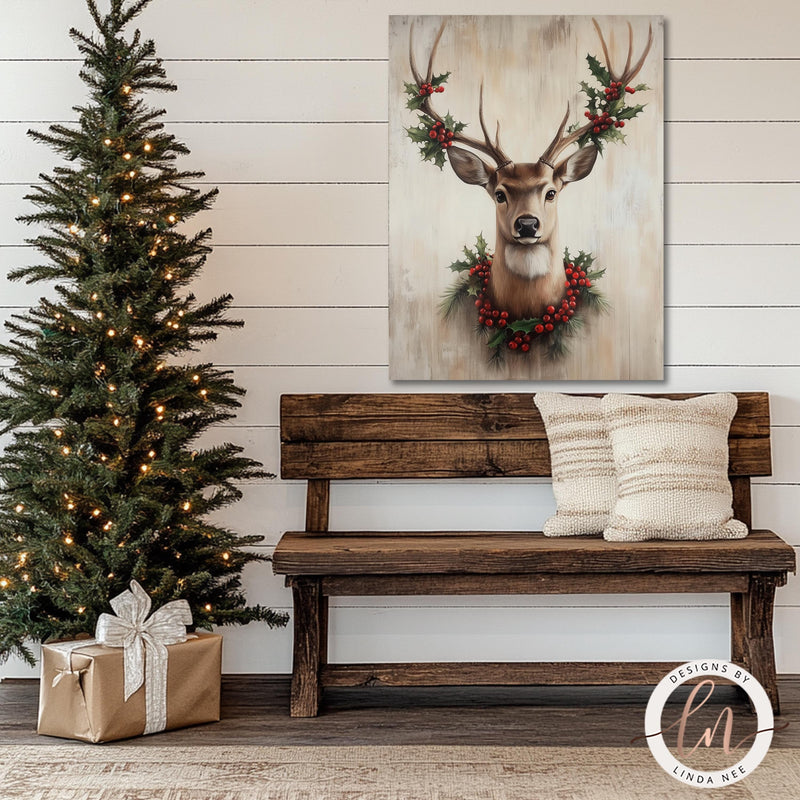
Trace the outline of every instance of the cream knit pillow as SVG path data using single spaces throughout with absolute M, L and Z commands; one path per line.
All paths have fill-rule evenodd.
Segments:
M 564 536 L 601 533 L 605 528 L 614 502 L 615 478 L 613 455 L 602 412 L 600 398 L 573 396 L 556 393 L 537 393 L 533 399 L 544 421 L 550 450 L 553 486 L 558 512 L 544 523 L 544 533 L 548 536 Z
M 685 400 L 660 399 L 630 395 L 608 394 L 601 402 L 612 445 L 617 475 L 617 498 L 603 538 L 610 541 L 640 541 L 652 539 L 708 539 L 743 538 L 749 533 L 745 524 L 732 518 L 732 491 L 728 475 L 728 431 L 737 407 L 737 399 L 734 394 L 724 393 L 699 396 Z

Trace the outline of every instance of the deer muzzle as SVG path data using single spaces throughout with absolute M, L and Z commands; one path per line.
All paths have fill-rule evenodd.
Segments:
M 516 219 L 514 224 L 515 238 L 538 238 L 539 234 L 540 221 L 538 217 L 531 215 L 522 215 Z

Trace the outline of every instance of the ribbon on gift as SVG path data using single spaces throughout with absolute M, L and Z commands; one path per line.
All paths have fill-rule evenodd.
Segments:
M 192 625 L 192 616 L 188 602 L 182 599 L 169 602 L 149 616 L 151 599 L 137 581 L 133 580 L 129 588 L 109 602 L 116 616 L 106 613 L 100 614 L 95 631 L 96 642 L 107 646 L 123 648 L 124 682 L 124 701 L 144 685 L 146 714 L 145 735 L 165 730 L 167 719 L 167 699 L 168 645 L 187 641 L 186 625 Z

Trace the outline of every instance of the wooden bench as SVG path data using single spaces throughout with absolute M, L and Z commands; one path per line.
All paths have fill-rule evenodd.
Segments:
M 584 684 L 654 684 L 677 664 L 587 662 L 330 664 L 327 658 L 328 597 L 335 596 L 723 592 L 731 594 L 731 660 L 749 669 L 765 688 L 778 714 L 779 706 L 772 633 L 774 592 L 795 568 L 795 550 L 770 531 L 758 530 L 741 540 L 610 543 L 597 536 L 546 538 L 539 532 L 456 531 L 406 532 L 363 531 L 329 532 L 330 481 L 360 479 L 448 479 L 550 476 L 549 450 L 542 421 L 530 394 L 334 394 L 281 396 L 281 477 L 308 480 L 305 531 L 284 533 L 274 553 L 273 567 L 294 591 L 294 639 L 291 714 L 298 717 L 316 716 L 323 687 L 387 685 L 395 686 Z M 739 407 L 730 429 L 730 471 L 735 517 L 751 525 L 750 477 L 771 475 L 769 404 L 767 393 L 738 393 Z M 694 395 L 659 395 L 678 399 Z

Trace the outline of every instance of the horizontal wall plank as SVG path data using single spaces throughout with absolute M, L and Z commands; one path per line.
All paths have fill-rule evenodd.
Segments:
M 150 104 L 167 110 L 166 120 L 194 121 L 199 120 L 271 121 L 386 121 L 387 65 L 383 62 L 232 62 L 178 62 L 167 65 L 168 78 L 179 86 L 178 92 L 150 97 Z M 24 62 L 0 62 L 0 98 L 6 119 L 25 121 L 71 120 L 76 118 L 71 106 L 85 102 L 87 90 L 78 77 L 78 65 L 44 61 Z M 13 89 L 23 83 L 37 87 L 37 92 L 18 92 Z
M 206 344 L 202 350 L 202 359 L 229 365 L 386 365 L 388 356 L 387 309 L 380 308 L 330 309 L 245 308 L 236 310 L 235 316 L 245 321 L 244 328 L 223 332 L 217 341 Z M 669 309 L 666 319 L 666 364 L 686 366 L 722 365 L 763 366 L 767 357 L 772 365 L 798 366 L 800 361 L 795 344 L 795 335 L 800 323 L 800 308 L 794 307 L 771 311 L 737 308 Z M 761 332 L 767 323 L 774 338 L 765 357 Z M 0 330 L 0 342 L 9 340 L 8 331 Z
M 336 483 L 333 487 L 330 530 L 341 531 L 360 529 L 379 530 L 429 530 L 434 529 L 465 530 L 475 527 L 475 520 L 482 520 L 486 529 L 529 530 L 541 528 L 546 518 L 556 511 L 551 482 L 518 479 L 513 481 L 375 482 Z M 243 485 L 244 498 L 217 513 L 215 519 L 241 534 L 261 534 L 266 536 L 266 544 L 274 545 L 283 531 L 304 529 L 305 487 L 304 482 L 274 482 Z M 793 546 L 800 547 L 800 519 L 796 513 L 800 500 L 800 485 L 756 484 L 752 486 L 754 527 L 772 529 Z M 500 518 L 495 512 L 498 508 L 504 509 Z
M 213 244 L 220 245 L 265 244 L 271 245 L 294 244 L 338 244 L 385 245 L 388 239 L 387 189 L 385 185 L 334 185 L 316 186 L 235 185 L 224 187 L 211 210 L 196 215 L 187 226 L 187 231 L 209 226 L 214 230 Z M 41 226 L 26 226 L 16 221 L 15 216 L 34 210 L 34 206 L 23 199 L 29 190 L 26 186 L 0 185 L 0 245 L 18 245 L 41 231 Z
M 387 15 L 401 10 L 388 0 L 337 0 L 334 4 L 313 0 L 292 0 L 292 14 L 268 4 L 242 0 L 172 0 L 149 7 L 138 21 L 145 35 L 156 37 L 160 56 L 169 58 L 385 58 L 387 47 Z M 752 6 L 712 0 L 700 9 L 690 0 L 674 0 L 669 6 L 669 55 L 679 57 L 795 57 L 797 43 L 793 33 L 800 22 L 797 7 L 773 0 L 759 7 L 756 14 Z M 8 58 L 73 58 L 77 52 L 65 32 L 73 25 L 88 31 L 91 23 L 82 3 L 59 0 L 4 0 L 4 16 L 17 24 L 4 26 L 0 34 L 0 51 Z M 533 9 L 527 0 L 501 0 L 492 6 L 492 13 L 521 14 L 586 14 L 588 6 L 580 0 L 540 0 Z M 480 14 L 488 12 L 482 0 L 447 0 L 435 6 L 438 12 L 458 14 Z M 634 8 L 638 14 L 663 14 L 666 6 L 656 0 L 638 0 Z M 629 14 L 632 4 L 623 0 L 611 0 L 603 5 L 603 14 Z M 402 13 L 430 13 L 431 5 L 423 0 L 407 0 L 402 7 Z
M 207 298 L 224 293 L 233 293 L 235 306 L 386 306 L 388 294 L 387 247 L 301 247 L 244 247 L 218 248 L 210 255 L 205 268 L 190 287 L 196 297 Z M 10 281 L 4 276 L 13 268 L 42 261 L 33 248 L 0 248 L 0 307 L 19 306 L 30 307 L 42 296 L 53 296 L 52 287 L 45 283 L 28 284 L 23 281 Z
M 783 306 L 796 303 L 797 298 L 791 288 L 795 280 L 800 247 L 772 246 L 767 248 L 757 245 L 733 247 L 707 245 L 698 247 L 673 246 L 665 249 L 665 303 L 669 306 Z
M 205 268 L 192 286 L 192 291 L 200 298 L 226 292 L 233 293 L 236 306 L 385 306 L 388 295 L 387 247 L 305 247 L 301 246 L 264 248 L 243 246 L 234 248 L 217 248 L 211 255 Z M 798 254 L 798 247 L 770 247 L 767 252 L 757 246 L 729 247 L 708 245 L 700 247 L 666 247 L 665 284 L 667 306 L 782 306 L 793 301 L 786 288 L 794 279 Z M 0 248 L 0 306 L 30 306 L 50 290 L 44 285 L 8 281 L 4 277 L 8 270 L 21 265 L 38 262 L 36 252 L 29 248 Z
M 299 244 L 385 245 L 388 238 L 387 186 L 383 185 L 281 185 L 233 185 L 224 187 L 212 210 L 200 214 L 192 220 L 192 227 L 211 225 L 214 230 L 214 244 L 221 245 L 263 244 L 276 245 Z M 799 242 L 794 210 L 800 206 L 800 184 L 780 185 L 680 185 L 667 187 L 666 244 L 785 244 Z M 26 236 L 34 235 L 39 229 L 26 227 L 15 221 L 15 216 L 32 208 L 22 199 L 28 190 L 23 186 L 0 186 L 0 245 L 23 244 Z M 455 242 L 454 254 L 463 244 Z
M 151 100 L 168 111 L 167 121 L 387 121 L 388 63 L 383 61 L 289 62 L 201 61 L 169 63 L 167 76 L 178 85 L 180 91 Z M 800 99 L 792 89 L 800 82 L 800 61 L 695 61 L 667 61 L 665 72 L 667 121 L 772 120 L 800 120 Z M 72 106 L 84 101 L 87 92 L 78 77 L 77 65 L 46 61 L 16 62 L 0 62 L 0 98 L 6 119 L 25 121 L 69 120 L 75 117 Z M 453 109 L 454 116 L 468 122 L 476 114 L 472 108 Z M 36 86 L 36 92 L 14 91 L 20 85 Z M 587 73 L 575 76 L 575 83 L 588 77 Z M 696 86 L 714 88 L 696 92 Z M 770 92 L 758 90 L 770 85 Z
M 520 661 L 540 659 L 577 660 L 596 659 L 619 660 L 670 659 L 685 661 L 697 658 L 729 657 L 727 609 L 721 607 L 679 608 L 552 608 L 532 615 L 528 608 L 478 609 L 468 607 L 443 609 L 401 608 L 389 609 L 361 608 L 334 608 L 331 617 L 331 661 L 346 663 L 373 661 L 503 660 Z M 224 628 L 223 673 L 288 673 L 291 669 L 291 626 L 275 631 L 256 623 L 240 628 Z M 795 673 L 800 669 L 800 641 L 794 633 L 800 623 L 800 608 L 777 608 L 776 613 L 776 653 L 778 672 Z M 3 666 L 1 674 L 8 677 L 37 677 L 37 671 L 15 662 Z
M 388 152 L 387 125 L 358 123 L 300 125 L 288 123 L 238 125 L 234 123 L 209 124 L 172 121 L 167 128 L 193 151 L 181 161 L 185 168 L 205 171 L 204 181 L 212 183 L 249 182 L 385 182 L 387 178 Z M 666 182 L 776 182 L 800 180 L 800 162 L 794 156 L 800 123 L 757 123 L 742 125 L 735 122 L 679 123 L 668 126 L 666 131 L 665 178 Z M 9 123 L 4 126 L 0 149 L 0 158 L 5 156 L 2 182 L 32 183 L 58 163 L 58 156 L 25 135 L 30 125 L 23 123 Z
M 181 159 L 182 168 L 206 172 L 203 182 L 215 183 L 269 181 L 274 182 L 371 182 L 387 180 L 387 124 L 335 124 L 299 125 L 292 123 L 242 125 L 170 122 L 167 130 L 189 147 L 192 152 Z M 34 183 L 42 172 L 48 173 L 59 161 L 58 155 L 25 135 L 31 126 L 25 123 L 8 123 L 3 126 L 0 142 L 0 157 L 3 161 L 2 182 Z
M 728 368 L 689 367 L 667 368 L 665 382 L 647 382 L 538 382 L 532 387 L 509 381 L 486 382 L 393 382 L 388 379 L 388 370 L 383 367 L 250 367 L 235 368 L 236 381 L 248 390 L 235 424 L 255 425 L 262 424 L 279 425 L 279 398 L 281 393 L 356 392 L 412 392 L 531 391 L 601 392 L 606 391 L 645 392 L 716 391 L 762 391 L 769 387 L 772 425 L 800 425 L 800 367 L 775 369 L 766 367 Z
M 665 319 L 666 335 L 665 361 L 670 364 L 693 365 L 731 364 L 759 366 L 764 364 L 777 365 L 799 365 L 800 361 L 794 339 L 800 319 L 800 306 L 774 310 L 739 308 L 715 308 L 699 309 L 681 308 L 669 309 Z M 763 334 L 766 325 L 770 334 L 768 341 Z

